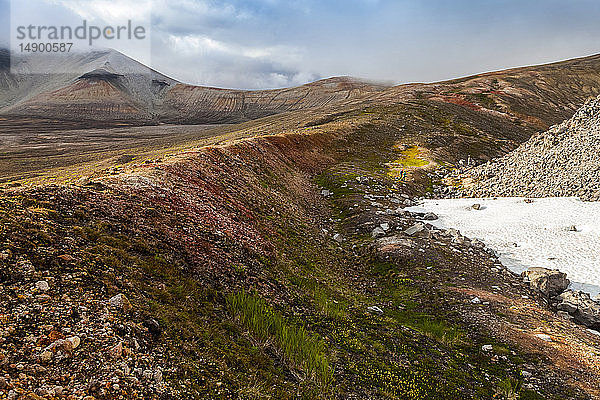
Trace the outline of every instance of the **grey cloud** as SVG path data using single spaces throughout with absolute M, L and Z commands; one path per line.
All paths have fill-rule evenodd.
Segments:
M 349 75 L 376 80 L 392 80 L 396 82 L 434 81 L 521 65 L 540 63 L 597 53 L 600 47 L 600 3 L 596 0 L 543 0 L 499 0 L 491 1 L 469 0 L 348 0 L 343 2 L 308 0 L 155 0 L 153 19 L 153 38 L 152 67 L 189 83 L 224 87 L 247 88 L 264 88 L 296 85 L 322 77 Z M 174 39 L 182 42 L 194 37 L 201 43 L 183 50 L 172 45 Z M 0 0 L 0 21 L 7 19 L 7 0 Z

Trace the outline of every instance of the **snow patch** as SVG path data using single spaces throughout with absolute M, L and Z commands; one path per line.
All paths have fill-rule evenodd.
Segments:
M 531 267 L 541 267 L 557 269 L 567 274 L 572 283 L 571 287 L 576 290 L 582 290 L 596 297 L 600 292 L 600 202 L 585 202 L 573 197 L 547 198 L 534 199 L 532 203 L 522 198 L 508 198 L 486 199 L 478 198 L 468 199 L 425 200 L 420 206 L 405 209 L 412 212 L 433 212 L 439 216 L 438 220 L 429 222 L 433 225 L 443 229 L 453 228 L 458 229 L 464 235 L 472 239 L 478 239 L 499 253 L 501 262 L 512 271 L 520 273 Z M 472 204 L 482 204 L 478 211 L 472 208 Z M 572 226 L 576 227 L 577 231 L 569 231 Z

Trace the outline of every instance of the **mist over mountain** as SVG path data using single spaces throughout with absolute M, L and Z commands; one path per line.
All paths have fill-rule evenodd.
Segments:
M 14 56 L 11 74 L 8 51 L 2 51 L 1 85 L 5 89 L 0 96 L 0 114 L 16 116 L 23 115 L 45 118 L 128 121 L 135 123 L 155 123 L 159 121 L 176 121 L 186 123 L 208 123 L 239 122 L 281 112 L 327 106 L 385 89 L 385 87 L 349 78 L 335 78 L 289 89 L 254 91 L 231 90 L 187 85 L 165 76 L 114 50 L 105 50 L 83 54 L 77 53 L 64 57 L 30 56 L 26 57 Z M 50 74 L 32 74 L 36 69 L 36 63 L 44 63 L 44 69 L 57 71 Z

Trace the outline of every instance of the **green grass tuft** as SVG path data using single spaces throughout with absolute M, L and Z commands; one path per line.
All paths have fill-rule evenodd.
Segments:
M 262 341 L 273 340 L 283 353 L 285 357 L 306 372 L 308 376 L 316 377 L 322 383 L 327 385 L 332 381 L 333 372 L 325 352 L 325 343 L 317 335 L 311 334 L 302 326 L 298 327 L 290 324 L 261 298 L 243 291 L 228 296 L 227 301 L 230 312 L 239 318 L 240 322 L 258 339 Z

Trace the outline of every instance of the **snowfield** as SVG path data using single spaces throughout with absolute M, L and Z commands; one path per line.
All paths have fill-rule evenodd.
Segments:
M 588 292 L 594 297 L 600 293 L 600 202 L 583 202 L 573 197 L 533 199 L 533 203 L 526 203 L 524 198 L 508 198 L 486 199 L 478 198 L 464 199 L 426 200 L 420 206 L 408 208 L 412 212 L 432 211 L 439 216 L 439 220 L 429 222 L 438 227 L 458 229 L 463 235 L 472 239 L 477 238 L 499 253 L 501 262 L 512 271 L 519 273 L 533 266 L 557 269 L 566 273 L 571 282 L 571 288 Z M 481 204 L 480 210 L 473 210 L 472 204 Z M 570 231 L 570 226 L 575 226 L 578 231 Z

